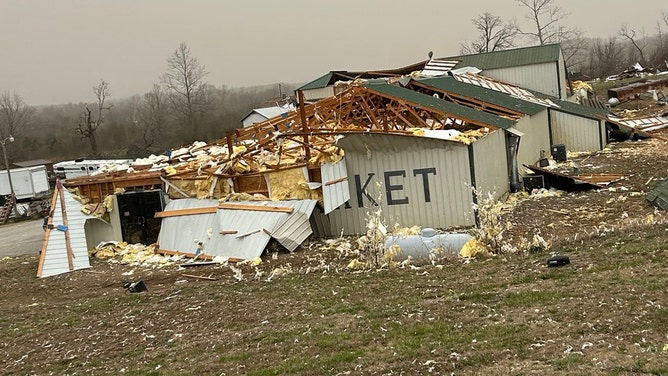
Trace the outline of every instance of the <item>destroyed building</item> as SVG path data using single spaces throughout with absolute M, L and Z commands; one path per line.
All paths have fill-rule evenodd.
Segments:
M 67 179 L 62 183 L 80 197 L 96 220 L 84 222 L 86 246 L 90 248 L 102 241 L 115 240 L 156 244 L 159 252 L 193 254 L 198 242 L 203 242 L 207 255 L 246 259 L 259 256 L 272 238 L 291 251 L 312 233 L 322 237 L 365 233 L 367 213 L 380 209 L 388 224 L 449 229 L 477 225 L 475 206 L 481 196 L 497 198 L 522 187 L 523 165 L 533 165 L 550 153 L 554 145 L 562 145 L 572 151 L 601 151 L 609 140 L 607 111 L 563 100 L 567 95 L 563 57 L 557 44 L 475 56 L 435 59 L 394 70 L 363 72 L 333 71 L 298 89 L 299 106 L 274 117 L 227 133 L 226 137 L 209 144 L 201 142 L 171 150 L 168 154 L 134 161 L 128 169 Z

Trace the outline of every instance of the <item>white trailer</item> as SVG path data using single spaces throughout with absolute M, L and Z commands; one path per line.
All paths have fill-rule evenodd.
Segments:
M 15 195 L 17 200 L 36 198 L 46 194 L 50 191 L 50 188 L 46 165 L 37 166 L 13 169 L 10 170 L 11 176 L 11 180 Z M 0 170 L 0 195 L 9 195 L 11 192 L 7 170 Z
M 101 168 L 107 168 L 111 166 L 122 166 L 122 169 L 127 169 L 133 160 L 131 159 L 94 160 L 78 159 L 76 160 L 59 162 L 53 165 L 54 172 L 58 178 L 65 179 L 83 176 L 92 175 Z

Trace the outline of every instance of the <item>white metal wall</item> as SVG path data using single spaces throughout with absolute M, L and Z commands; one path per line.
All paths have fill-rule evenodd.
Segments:
M 518 167 L 521 172 L 524 163 L 529 165 L 537 162 L 540 158 L 540 151 L 544 149 L 546 158 L 550 153 L 550 136 L 548 122 L 548 111 L 547 109 L 537 114 L 520 119 L 513 128 L 525 134 L 521 138 L 518 153 Z
M 316 100 L 320 99 L 327 98 L 334 96 L 334 86 L 328 86 L 323 88 L 303 90 L 304 100 Z
M 260 114 L 255 112 L 253 112 L 245 118 L 243 119 L 242 123 L 243 127 L 246 127 L 251 125 L 257 123 L 267 120 L 267 118 Z
M 109 214 L 109 223 L 96 217 L 85 222 L 85 231 L 88 249 L 96 247 L 100 242 L 107 241 L 122 241 L 122 230 L 121 228 L 119 210 L 116 195 L 112 195 L 113 205 L 112 211 Z
M 593 151 L 601 150 L 605 145 L 605 128 L 601 121 L 596 119 L 591 119 L 580 116 L 567 113 L 553 109 L 549 109 L 552 138 L 552 144 L 564 144 L 567 150 L 576 152 Z
M 366 231 L 365 213 L 378 209 L 362 191 L 365 186 L 370 197 L 375 201 L 382 195 L 379 203 L 384 221 L 389 226 L 399 225 L 409 227 L 415 225 L 427 227 L 443 228 L 474 225 L 475 221 L 472 212 L 472 199 L 469 158 L 467 146 L 458 142 L 399 135 L 365 134 L 367 135 L 350 135 L 338 141 L 345 151 L 350 197 L 349 205 L 340 207 L 329 214 L 330 235 L 349 234 L 360 234 Z M 500 157 L 490 154 L 489 158 Z
M 557 63 L 553 62 L 537 64 L 515 67 L 492 69 L 483 71 L 482 75 L 516 85 L 545 94 L 561 98 L 566 98 L 565 91 L 565 76 L 558 77 Z M 558 84 L 561 80 L 561 85 Z
M 473 157 L 475 172 L 475 182 L 477 193 L 486 196 L 490 194 L 496 199 L 502 196 L 510 190 L 510 182 L 507 157 L 506 149 L 505 132 L 501 130 L 493 132 L 471 144 L 473 151 Z

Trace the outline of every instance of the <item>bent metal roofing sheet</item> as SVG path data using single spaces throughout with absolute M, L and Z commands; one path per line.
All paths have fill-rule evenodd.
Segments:
M 267 211 L 224 209 L 217 209 L 214 213 L 208 213 L 176 216 L 163 218 L 159 239 L 160 249 L 165 250 L 191 253 L 195 251 L 198 242 L 203 242 L 204 254 L 231 258 L 252 259 L 261 255 L 274 232 L 279 230 L 276 236 L 287 244 L 286 248 L 292 247 L 297 240 L 303 241 L 304 232 L 308 232 L 300 222 L 299 231 L 291 233 L 280 226 L 290 219 L 296 221 L 299 217 L 291 217 L 291 213 Z M 293 209 L 292 213 L 299 212 L 304 213 L 308 219 L 316 205 L 316 200 L 295 200 L 293 201 L 262 201 L 234 202 L 235 206 L 240 207 L 247 206 L 256 207 L 260 205 L 271 206 L 289 207 Z M 170 201 L 167 205 L 164 212 L 191 208 L 218 207 L 218 200 L 179 199 Z

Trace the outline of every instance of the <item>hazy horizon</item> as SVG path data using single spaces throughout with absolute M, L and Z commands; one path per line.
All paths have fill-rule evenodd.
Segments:
M 468 0 L 464 9 L 437 0 L 417 0 L 410 3 L 388 0 L 317 2 L 302 0 L 280 3 L 267 0 L 244 1 L 214 0 L 187 1 L 165 0 L 130 1 L 70 0 L 3 0 L 0 4 L 0 31 L 4 37 L 0 42 L 4 57 L 0 61 L 0 92 L 17 92 L 30 105 L 76 103 L 95 100 L 92 89 L 102 78 L 109 83 L 112 100 L 147 92 L 167 69 L 167 59 L 183 41 L 208 72 L 207 81 L 214 86 L 245 87 L 280 83 L 293 84 L 305 83 L 331 70 L 364 70 L 398 68 L 426 59 L 428 51 L 433 51 L 435 57 L 458 55 L 461 44 L 472 41 L 477 35 L 471 20 L 486 11 L 507 20 L 514 19 L 523 27 L 529 27 L 524 11 L 515 0 Z M 659 0 L 648 0 L 637 6 L 618 0 L 556 0 L 556 4 L 570 15 L 563 24 L 582 29 L 585 37 L 612 38 L 625 23 L 640 34 L 653 35 L 664 10 Z

